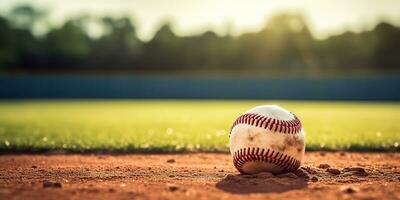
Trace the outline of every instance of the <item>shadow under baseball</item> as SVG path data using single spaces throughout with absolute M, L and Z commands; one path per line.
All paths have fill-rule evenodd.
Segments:
M 232 193 L 242 194 L 251 193 L 271 193 L 275 192 L 280 193 L 292 190 L 299 189 L 307 187 L 307 180 L 292 173 L 288 173 L 279 175 L 274 175 L 270 173 L 266 172 L 260 173 L 255 175 L 229 174 L 226 176 L 216 184 L 216 187 L 221 190 Z

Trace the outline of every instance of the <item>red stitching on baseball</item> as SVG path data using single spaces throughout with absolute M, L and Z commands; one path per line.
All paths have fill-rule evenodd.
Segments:
M 233 153 L 233 161 L 234 165 L 239 172 L 244 173 L 242 169 L 243 165 L 247 162 L 256 161 L 262 162 L 271 163 L 283 168 L 285 170 L 289 171 L 293 171 L 299 168 L 300 166 L 300 161 L 289 155 L 270 149 L 266 149 L 262 148 L 260 152 L 260 148 L 254 148 L 247 147 L 249 148 L 242 148 Z
M 233 124 L 231 128 L 231 132 L 236 125 L 241 124 L 246 124 L 271 130 L 271 131 L 278 132 L 282 133 L 295 134 L 301 131 L 302 126 L 300 121 L 297 117 L 297 116 L 292 113 L 294 117 L 294 119 L 288 121 L 284 120 L 281 120 L 264 116 L 257 114 L 250 113 L 246 113 L 238 117 Z

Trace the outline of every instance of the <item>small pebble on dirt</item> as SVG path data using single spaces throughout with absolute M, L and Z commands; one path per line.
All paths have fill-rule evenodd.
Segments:
M 174 175 L 171 174 L 171 175 L 168 176 L 171 177 L 171 178 L 176 176 Z
M 111 192 L 115 192 L 115 189 L 113 188 L 111 188 L 107 191 Z
M 335 175 L 339 175 L 341 173 L 340 170 L 333 168 L 329 168 L 325 170 L 330 173 Z
M 352 174 L 355 174 L 353 175 L 362 176 L 368 176 L 368 173 L 366 172 L 356 172 Z
M 313 178 L 312 176 L 310 180 L 313 182 L 317 182 L 318 180 L 319 179 L 315 176 L 313 176 Z
M 345 172 L 353 171 L 362 172 L 366 172 L 364 168 L 360 167 L 347 167 L 342 170 Z
M 359 190 L 358 188 L 351 186 L 342 186 L 340 189 L 342 192 L 347 193 L 349 194 L 358 192 Z
M 317 174 L 317 171 L 309 167 L 302 167 L 300 168 L 304 170 L 308 172 L 306 173 L 313 174 Z
M 329 168 L 331 166 L 328 164 L 320 164 L 318 167 L 318 168 L 325 169 Z
M 44 181 L 43 183 L 43 187 L 46 188 L 61 188 L 62 186 L 62 184 L 58 182 Z
M 175 159 L 169 159 L 168 158 L 167 163 L 175 163 Z
M 309 179 L 310 178 L 306 171 L 301 169 L 297 169 L 294 173 L 296 176 L 301 177 L 307 179 Z
M 31 168 L 37 168 L 37 166 L 36 165 L 32 165 Z
M 358 167 L 346 167 L 348 168 L 344 168 L 343 171 L 344 172 L 350 172 L 354 175 L 359 176 L 367 176 L 368 174 L 365 170 L 364 168 Z
M 223 168 L 222 170 L 217 171 L 219 172 L 224 172 Z
M 167 187 L 169 191 L 173 192 L 179 189 L 179 187 L 173 184 L 167 184 Z

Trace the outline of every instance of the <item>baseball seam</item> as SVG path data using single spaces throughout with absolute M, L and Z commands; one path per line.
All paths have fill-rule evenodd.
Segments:
M 246 148 L 242 148 L 234 152 L 233 157 L 233 161 L 234 165 L 238 170 L 239 172 L 244 173 L 246 173 L 241 169 L 243 169 L 243 165 L 247 162 L 255 161 L 262 162 L 271 163 L 283 168 L 285 170 L 289 171 L 293 171 L 299 168 L 301 162 L 293 157 L 277 151 L 271 149 L 257 148 L 253 148 L 250 147 Z
M 246 124 L 266 129 L 276 132 L 283 133 L 291 134 L 295 134 L 301 131 L 302 127 L 301 123 L 297 116 L 292 113 L 294 117 L 294 119 L 288 121 L 286 120 L 281 120 L 264 116 L 257 114 L 251 113 L 247 113 L 238 117 L 231 127 L 231 132 L 234 127 L 239 124 Z

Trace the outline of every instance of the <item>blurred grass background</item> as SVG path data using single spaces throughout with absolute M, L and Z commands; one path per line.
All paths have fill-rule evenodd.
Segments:
M 302 121 L 306 134 L 307 150 L 354 150 L 361 151 L 384 150 L 399 151 L 400 133 L 400 103 L 337 102 L 297 101 L 217 101 L 175 100 L 152 100 L 134 101 L 112 100 L 107 101 L 95 100 L 66 100 L 30 101 L 0 101 L 0 151 L 37 151 L 64 150 L 68 152 L 173 152 L 188 151 L 227 152 L 229 130 L 236 117 L 247 110 L 257 105 L 264 104 L 277 104 L 297 114 Z

